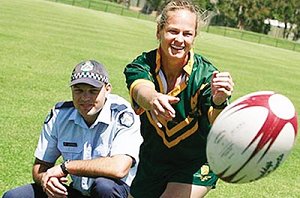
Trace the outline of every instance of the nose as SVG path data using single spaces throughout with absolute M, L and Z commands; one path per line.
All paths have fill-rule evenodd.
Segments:
M 175 37 L 175 41 L 180 42 L 184 42 L 184 38 L 182 34 L 183 33 L 181 33 L 177 34 L 177 36 Z
M 83 101 L 89 101 L 90 99 L 90 94 L 87 92 L 83 92 L 81 99 Z

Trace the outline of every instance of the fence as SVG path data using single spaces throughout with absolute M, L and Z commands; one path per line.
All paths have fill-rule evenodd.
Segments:
M 221 35 L 228 37 L 239 39 L 251 42 L 255 42 L 261 44 L 282 48 L 295 51 L 300 52 L 300 43 L 295 42 L 284 39 L 276 38 L 267 35 L 235 29 L 233 28 L 217 26 L 208 26 L 201 31 L 207 31 L 205 32 Z M 140 12 L 131 10 L 127 4 L 128 2 L 125 0 L 118 0 L 124 2 L 124 4 L 119 4 L 108 1 L 98 0 L 48 0 L 67 4 L 75 6 L 85 7 L 91 9 L 117 14 L 124 16 L 132 17 L 147 20 L 155 21 L 155 16 L 151 15 L 147 15 Z
M 251 42 L 255 42 L 261 44 L 282 48 L 286 49 L 300 52 L 300 43 L 295 42 L 284 39 L 277 38 L 267 35 L 252 32 L 240 30 L 232 28 L 227 27 L 215 26 L 207 26 L 205 30 L 207 32 L 224 36 L 243 40 Z
M 60 2 L 58 3 L 63 3 L 75 6 L 83 7 L 100 11 L 112 13 L 124 16 L 132 17 L 140 19 L 155 21 L 155 16 L 144 14 L 140 12 L 134 11 L 130 9 L 129 8 L 128 1 L 124 0 L 119 0 L 123 2 L 124 3 L 119 4 L 108 1 L 94 0 L 50 0 L 48 1 Z

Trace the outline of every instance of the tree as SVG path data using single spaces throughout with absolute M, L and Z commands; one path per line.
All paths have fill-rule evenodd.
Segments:
M 276 0 L 276 6 L 273 12 L 273 17 L 279 21 L 284 22 L 284 29 L 283 38 L 287 38 L 289 33 L 288 28 L 288 23 L 291 21 L 293 14 L 294 1 L 292 0 Z
M 166 0 L 146 0 L 146 2 L 144 6 L 141 11 L 142 13 L 147 14 L 151 14 L 153 10 L 154 11 L 158 11 L 158 13 L 161 6 L 165 1 Z
M 300 2 L 298 2 L 297 8 L 295 12 L 295 24 L 296 26 L 294 30 L 293 28 L 293 33 L 294 35 L 293 40 L 295 41 L 299 39 L 300 39 Z
M 274 18 L 285 23 L 283 38 L 288 38 L 290 34 L 290 33 L 294 32 L 294 37 L 299 38 L 298 34 L 299 30 L 300 22 L 299 18 L 300 10 L 300 4 L 299 0 L 276 0 L 276 6 L 272 13 Z M 294 30 L 293 28 L 294 26 L 292 25 L 297 25 L 297 26 Z
M 229 22 L 228 26 L 232 27 L 236 27 L 242 30 L 245 29 L 258 32 L 263 32 L 265 24 L 264 23 L 264 19 L 268 17 L 270 12 L 270 8 L 268 4 L 265 3 L 269 1 L 259 0 L 220 0 L 217 5 L 219 11 L 221 15 L 223 15 L 225 19 Z

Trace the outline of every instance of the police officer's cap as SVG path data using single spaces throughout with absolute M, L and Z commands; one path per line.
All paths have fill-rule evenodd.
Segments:
M 107 70 L 106 72 L 104 65 L 94 60 L 88 60 L 82 62 L 75 66 L 72 73 L 70 86 L 72 86 L 76 84 L 83 83 L 91 85 L 95 87 L 100 87 L 109 82 Z

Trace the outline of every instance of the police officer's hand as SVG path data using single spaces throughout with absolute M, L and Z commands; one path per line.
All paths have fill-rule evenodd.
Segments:
M 211 81 L 211 86 L 212 96 L 213 102 L 217 105 L 219 105 L 225 102 L 228 97 L 232 95 L 234 84 L 234 83 L 230 74 L 231 73 L 225 72 L 220 72 L 215 71 L 213 74 Z
M 49 169 L 43 174 L 41 182 L 42 187 L 45 193 L 51 198 L 63 198 L 67 197 L 68 193 L 66 187 L 62 184 L 68 181 L 61 169 L 59 165 L 58 165 Z

